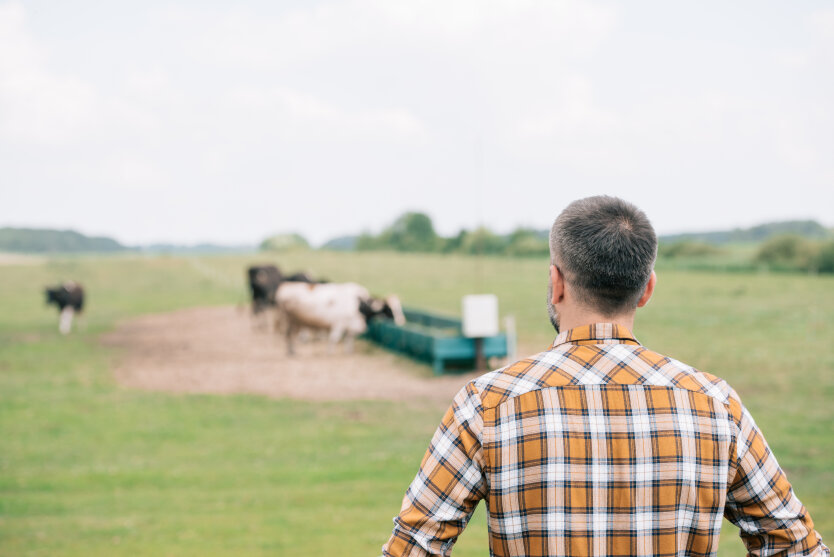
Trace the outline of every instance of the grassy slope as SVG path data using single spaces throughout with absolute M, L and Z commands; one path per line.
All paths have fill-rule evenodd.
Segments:
M 100 348 L 95 337 L 122 317 L 189 306 L 241 302 L 245 257 L 163 258 L 76 258 L 29 266 L 4 267 L 0 271 L 0 491 L 0 555 L 311 555 L 315 554 L 370 555 L 377 553 L 442 410 L 362 402 L 317 405 L 255 397 L 180 396 L 130 391 L 115 386 L 107 369 L 117 355 Z M 829 544 L 834 537 L 834 431 L 834 352 L 829 341 L 834 333 L 834 279 L 802 276 L 667 272 L 662 274 L 656 297 L 638 316 L 637 335 L 647 345 L 728 379 L 745 400 Z M 281 265 L 288 270 L 305 269 L 336 280 L 358 280 L 377 293 L 398 292 L 406 303 L 456 314 L 463 292 L 496 292 L 504 312 L 513 309 L 523 341 L 543 345 L 551 337 L 543 311 L 544 261 L 385 254 L 307 254 L 282 256 Z M 42 306 L 40 285 L 70 277 L 85 282 L 90 293 L 87 332 L 64 339 L 56 335 L 56 315 Z M 485 555 L 485 527 L 481 511 L 456 547 L 455 555 Z M 722 538 L 722 555 L 743 555 L 733 532 Z

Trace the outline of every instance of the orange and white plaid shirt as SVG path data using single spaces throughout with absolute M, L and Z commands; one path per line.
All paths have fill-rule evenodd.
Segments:
M 457 395 L 433 437 L 417 475 L 407 491 L 392 534 L 382 553 L 389 556 L 448 555 L 481 498 L 487 503 L 491 556 L 629 556 L 716 555 L 723 515 L 738 526 L 749 552 L 754 555 L 830 555 L 740 398 L 723 380 L 643 348 L 626 328 L 606 323 L 579 327 L 559 334 L 550 350 L 472 380 Z

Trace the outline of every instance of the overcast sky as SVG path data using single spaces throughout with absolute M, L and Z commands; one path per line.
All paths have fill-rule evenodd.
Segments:
M 774 220 L 812 218 L 834 227 L 834 5 L 828 1 L 644 2 L 436 0 L 185 2 L 0 1 L 0 226 L 68 227 L 134 244 L 155 241 L 253 243 L 274 232 L 299 232 L 316 244 L 338 235 L 380 230 L 407 209 L 427 212 L 443 235 L 484 224 L 501 233 L 521 225 L 544 229 L 571 199 L 601 193 L 622 196 L 644 208 L 660 233 L 746 226 Z

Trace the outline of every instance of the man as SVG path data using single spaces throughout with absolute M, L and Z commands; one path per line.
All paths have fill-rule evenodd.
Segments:
M 555 219 L 550 238 L 551 260 L 547 307 L 558 335 L 550 350 L 472 380 L 457 395 L 436 432 L 417 475 L 408 490 L 384 554 L 394 556 L 448 555 L 480 499 L 486 499 L 491 556 L 585 556 L 716 555 L 722 515 L 737 525 L 749 552 L 754 555 L 830 555 L 738 395 L 723 380 L 646 349 L 632 335 L 635 310 L 648 302 L 655 287 L 656 234 L 646 216 L 634 206 L 616 198 L 601 196 L 574 201 Z

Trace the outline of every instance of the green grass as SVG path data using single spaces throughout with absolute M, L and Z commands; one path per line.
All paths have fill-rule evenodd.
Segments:
M 119 354 L 100 346 L 96 338 L 125 317 L 186 307 L 243 302 L 243 267 L 262 257 L 136 257 L 64 258 L 43 264 L 0 267 L 0 555 L 376 555 L 391 529 L 391 522 L 443 409 L 379 402 L 315 404 L 250 396 L 178 395 L 132 391 L 116 386 L 109 371 Z M 834 277 L 745 273 L 686 272 L 662 268 L 655 298 L 637 317 L 636 334 L 646 345 L 727 379 L 743 397 L 829 545 L 834 537 L 834 329 Z M 307 269 L 317 276 L 362 282 L 376 293 L 398 292 L 406 304 L 456 314 L 462 293 L 495 292 L 503 312 L 515 314 L 522 342 L 542 346 L 552 338 L 544 309 L 546 260 L 372 253 L 354 254 L 312 252 L 284 255 L 279 264 L 288 271 Z M 41 286 L 70 277 L 83 282 L 90 293 L 86 330 L 64 339 L 57 334 L 57 312 L 43 305 Z M 481 509 L 455 549 L 455 556 L 486 555 L 486 522 Z M 722 536 L 720 555 L 744 555 L 733 527 Z

